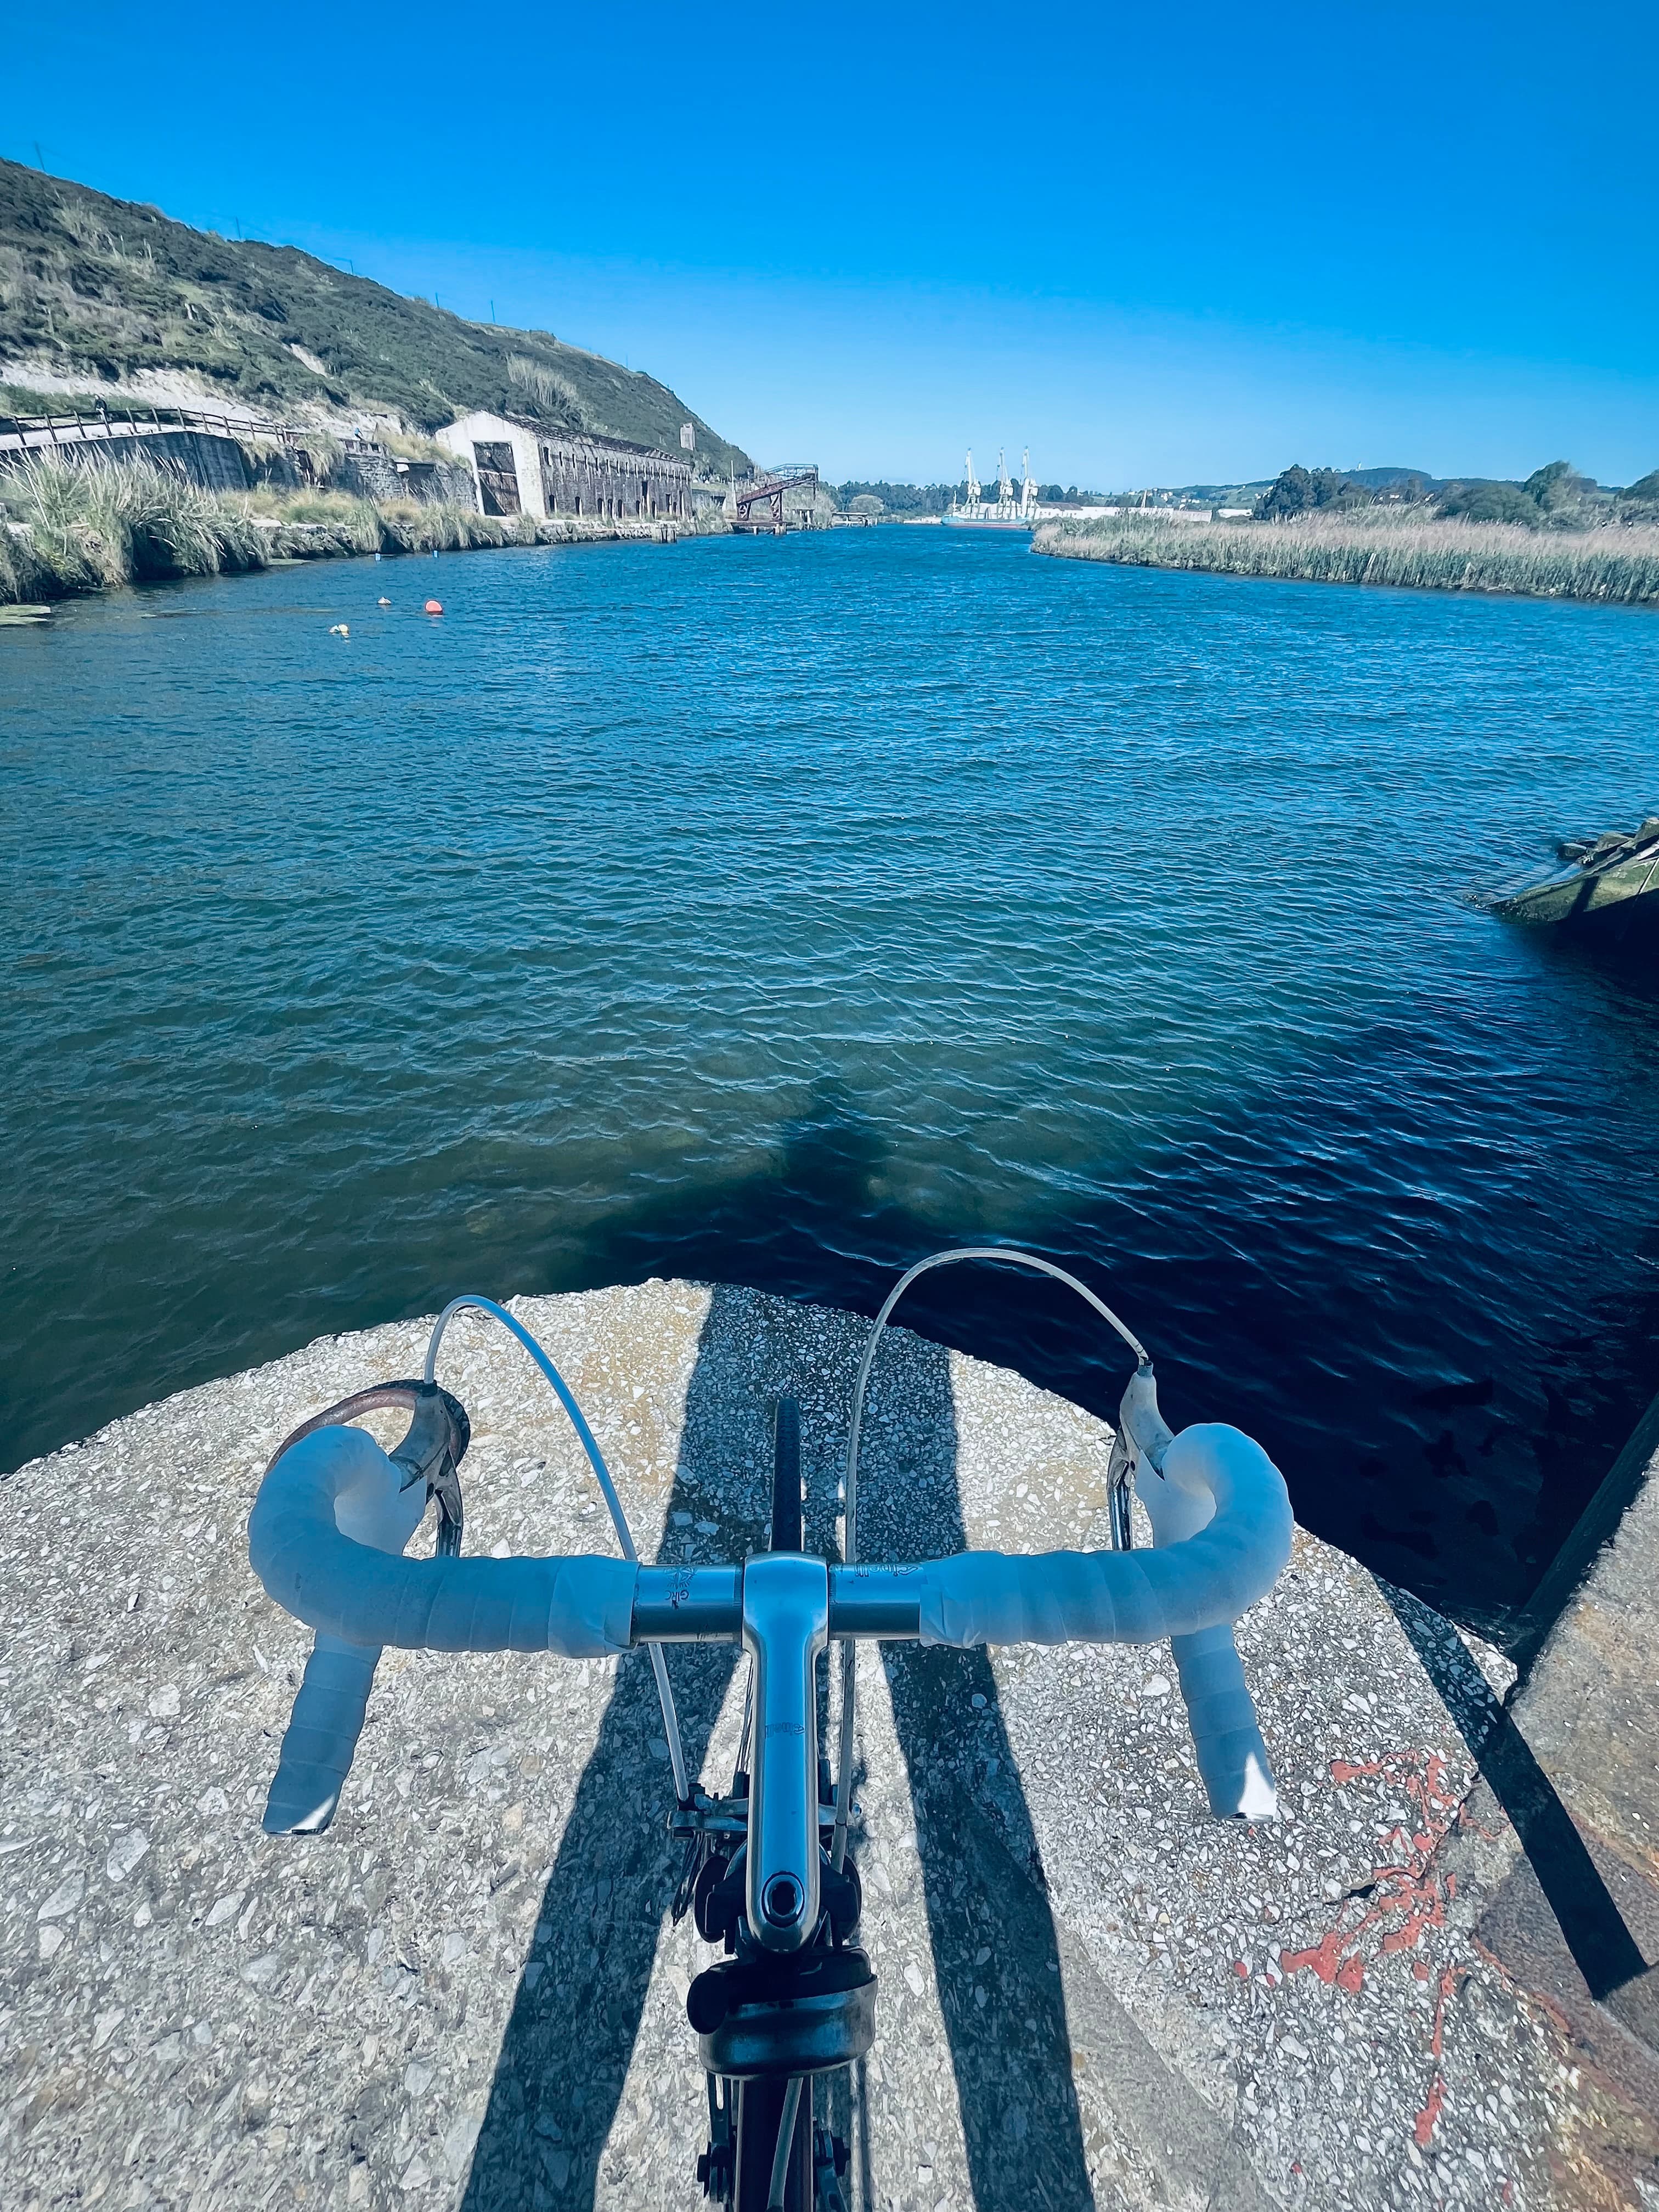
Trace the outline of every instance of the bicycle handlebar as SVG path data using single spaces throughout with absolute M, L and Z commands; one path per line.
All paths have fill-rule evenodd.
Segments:
M 365 1431 L 326 1426 L 303 1437 L 267 1471 L 249 1522 L 250 1561 L 271 1598 L 318 1632 L 264 1816 L 268 1832 L 294 1832 L 326 1826 L 349 1769 L 380 1648 L 550 1650 L 571 1657 L 605 1656 L 645 1641 L 740 1640 L 762 1658 L 759 1598 L 771 1553 L 739 1566 L 663 1568 L 604 1557 L 405 1559 L 401 1554 L 425 1507 L 422 1489 L 404 1490 L 398 1468 Z M 902 1567 L 816 1564 L 823 1577 L 828 1637 L 902 1638 L 961 1648 L 991 1643 L 1150 1642 L 1170 1637 L 1201 1770 L 1216 1812 L 1256 1818 L 1273 1811 L 1272 1778 L 1230 1626 L 1271 1589 L 1289 1555 L 1293 1520 L 1282 1479 L 1260 1447 L 1232 1428 L 1209 1424 L 1183 1431 L 1166 1448 L 1160 1469 L 1141 1455 L 1135 1484 L 1153 1524 L 1154 1550 L 1012 1556 L 984 1551 Z M 815 1853 L 801 1872 L 804 1898 L 817 1892 Z M 816 1760 L 801 1789 L 817 1801 Z

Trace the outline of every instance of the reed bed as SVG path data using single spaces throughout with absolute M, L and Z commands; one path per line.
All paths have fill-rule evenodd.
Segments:
M 14 599 L 105 589 L 143 579 L 205 574 L 263 565 L 266 556 L 260 533 L 237 506 L 198 489 L 175 472 L 137 460 L 92 467 L 44 456 L 25 461 L 0 477 L 0 505 L 4 515 L 4 559 L 0 563 L 0 595 Z
M 1659 603 L 1659 528 L 1635 526 L 1541 532 L 1504 524 L 1383 514 L 1297 518 L 1283 521 L 1187 522 L 1133 514 L 1088 523 L 1048 523 L 1035 535 L 1035 550 L 1060 557 L 1287 580 L 1516 594 L 1631 604 Z
M 0 473 L 0 605 L 31 602 L 115 588 L 143 580 L 260 568 L 277 561 L 408 554 L 688 534 L 697 525 L 562 519 L 495 518 L 447 502 L 375 504 L 366 499 L 331 491 L 283 492 L 269 486 L 250 495 L 218 495 L 198 489 L 175 471 L 142 459 L 93 466 L 46 454 Z
M 665 526 L 653 520 L 600 521 L 586 518 L 491 517 L 450 502 L 393 502 L 380 506 L 339 494 L 322 492 L 275 497 L 262 494 L 256 503 L 266 521 L 281 525 L 272 534 L 272 549 L 281 557 L 312 558 L 377 550 L 390 555 L 590 542 L 622 537 L 659 538 Z M 672 525 L 674 534 L 687 534 L 690 525 Z

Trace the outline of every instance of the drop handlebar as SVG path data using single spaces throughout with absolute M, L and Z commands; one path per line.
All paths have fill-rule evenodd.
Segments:
M 1133 1482 L 1153 1525 L 1153 1549 L 1016 1555 L 975 1551 L 912 1565 L 843 1565 L 789 1552 L 756 1554 L 739 1565 L 651 1566 L 608 1556 L 404 1559 L 427 1500 L 364 1431 L 325 1425 L 301 1437 L 267 1471 L 249 1523 L 250 1561 L 270 1596 L 317 1632 L 265 1818 L 272 1832 L 308 1832 L 328 1825 L 350 1765 L 380 1648 L 543 1651 L 586 1658 L 668 1642 L 741 1642 L 756 1663 L 757 1720 L 746 1899 L 750 1929 L 764 1948 L 787 1952 L 810 1942 L 817 1923 L 819 1870 L 816 1658 L 829 1639 L 884 1638 L 963 1648 L 983 1644 L 1171 1642 L 1202 1776 L 1217 1814 L 1259 1818 L 1274 1811 L 1273 1780 L 1231 1626 L 1271 1589 L 1289 1556 L 1293 1522 L 1283 1480 L 1259 1445 L 1234 1428 L 1214 1424 L 1191 1427 L 1136 1456 Z

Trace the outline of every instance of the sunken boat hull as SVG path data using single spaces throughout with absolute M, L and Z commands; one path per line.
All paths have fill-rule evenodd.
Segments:
M 1591 935 L 1616 941 L 1639 937 L 1659 939 L 1659 822 L 1644 823 L 1633 837 L 1602 840 L 1587 850 L 1571 870 L 1501 901 L 1495 910 L 1504 919 L 1531 926 L 1553 927 L 1575 935 Z

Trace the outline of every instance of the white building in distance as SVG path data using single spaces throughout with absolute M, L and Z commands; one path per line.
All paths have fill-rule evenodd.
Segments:
M 690 460 L 624 441 L 558 429 L 525 418 L 477 410 L 437 431 L 435 442 L 472 468 L 481 511 L 494 515 L 567 516 L 611 519 L 691 515 Z

